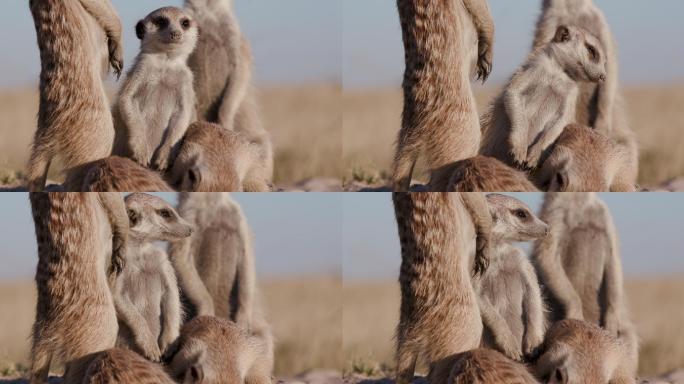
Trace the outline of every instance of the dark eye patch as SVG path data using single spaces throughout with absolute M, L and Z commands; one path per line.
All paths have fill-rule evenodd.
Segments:
M 155 18 L 154 18 L 153 22 L 157 27 L 161 28 L 165 28 L 169 25 L 169 21 L 167 18 L 160 16 Z
M 514 212 L 515 216 L 521 219 L 527 219 L 528 215 L 526 211 L 521 209 L 519 209 Z
M 585 44 L 591 58 L 594 62 L 598 62 L 600 58 L 600 55 L 597 49 L 593 46 L 589 44 Z
M 159 210 L 158 213 L 160 216 L 166 219 L 170 219 L 172 216 L 172 214 L 170 210 L 166 209 L 161 209 L 163 210 Z
M 187 30 L 191 25 L 191 21 L 188 19 L 186 18 L 181 21 L 181 23 L 182 27 Z

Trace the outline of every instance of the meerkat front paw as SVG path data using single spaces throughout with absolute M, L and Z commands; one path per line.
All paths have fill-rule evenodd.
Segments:
M 612 335 L 616 337 L 618 336 L 619 327 L 619 323 L 617 315 L 614 311 L 608 311 L 605 313 L 604 324 L 604 328 Z
M 491 45 L 486 40 L 480 39 L 478 46 L 477 78 L 479 80 L 483 83 L 487 80 L 492 70 L 493 54 L 493 50 Z
M 173 344 L 179 336 L 178 332 L 167 331 L 163 331 L 160 337 L 159 342 L 159 348 L 163 356 L 167 356 L 169 353 L 169 349 Z
M 156 152 L 152 160 L 151 164 L 153 168 L 161 172 L 165 171 L 168 167 L 170 152 L 170 148 L 163 146 Z
M 109 60 L 110 64 L 114 71 L 116 75 L 117 79 L 119 79 L 123 70 L 124 66 L 123 51 L 122 43 L 120 38 L 109 38 L 108 40 Z
M 138 336 L 136 342 L 140 350 L 142 355 L 149 360 L 155 362 L 159 362 L 161 358 L 161 352 L 159 347 L 156 341 L 148 331 L 143 334 Z
M 524 163 L 527 168 L 532 169 L 537 168 L 539 162 L 541 157 L 542 152 L 542 148 L 539 146 L 534 146 L 529 149 Z
M 527 333 L 523 341 L 523 352 L 526 358 L 534 360 L 538 356 L 536 356 L 539 352 L 542 344 L 544 340 L 544 335 L 542 334 Z
M 497 339 L 497 343 L 501 349 L 501 352 L 505 354 L 505 355 L 513 360 L 517 361 L 521 361 L 523 356 L 521 351 L 520 346 L 516 345 L 517 344 L 512 334 L 509 334 L 505 337 L 501 337 L 504 335 L 500 335 Z
M 151 155 L 149 151 L 145 148 L 137 147 L 139 148 L 133 147 L 131 159 L 144 167 L 149 168 L 151 164 Z

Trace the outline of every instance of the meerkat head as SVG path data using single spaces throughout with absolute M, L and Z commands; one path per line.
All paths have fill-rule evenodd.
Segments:
M 570 26 L 560 25 L 557 29 L 553 39 L 550 45 L 552 54 L 555 59 L 568 75 L 575 81 L 602 82 L 606 77 L 606 56 L 599 40 L 587 31 L 581 28 Z
M 496 239 L 507 241 L 527 241 L 543 237 L 548 234 L 549 228 L 547 224 L 542 221 L 532 213 L 528 206 L 516 198 L 500 194 L 490 194 L 486 196 L 493 223 L 492 232 L 492 236 Z
M 125 201 L 130 227 L 130 234 L 132 237 L 153 240 L 163 240 L 170 241 L 191 236 L 194 227 L 181 217 L 171 205 L 161 198 L 151 195 L 143 193 L 134 193 L 126 196 Z
M 180 57 L 189 56 L 194 50 L 198 37 L 198 28 L 196 23 L 190 14 L 181 8 L 173 7 L 164 7 L 154 11 L 138 22 L 136 26 L 136 35 L 141 41 L 141 51 L 145 53 L 164 53 Z

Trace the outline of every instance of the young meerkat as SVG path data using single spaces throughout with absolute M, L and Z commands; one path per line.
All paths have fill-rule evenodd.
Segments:
M 447 189 L 448 192 L 492 192 L 496 191 L 501 192 L 537 192 L 539 191 L 529 179 L 525 173 L 509 166 L 494 158 L 483 156 L 475 156 L 475 157 L 459 161 L 453 164 L 451 175 Z
M 400 272 L 401 300 L 400 319 L 397 329 L 397 383 L 406 384 L 412 381 L 418 356 L 422 356 L 430 366 L 429 383 L 443 383 L 448 378 L 450 370 L 447 359 L 451 355 L 476 348 L 481 344 L 482 324 L 476 296 L 471 283 L 472 262 L 479 273 L 486 268 L 490 251 L 491 219 L 485 198 L 481 193 L 398 193 L 392 194 L 401 247 L 402 259 Z
M 195 122 L 188 129 L 180 145 L 172 166 L 168 173 L 168 178 L 171 184 L 181 191 L 198 192 L 237 192 L 241 191 L 252 192 L 262 192 L 271 190 L 269 183 L 270 178 L 268 169 L 263 169 L 260 160 L 259 149 L 240 134 L 226 129 L 216 124 L 204 122 Z
M 251 334 L 243 328 L 228 320 L 209 316 L 200 316 L 189 321 L 183 326 L 178 344 L 178 350 L 173 357 L 169 365 L 169 371 L 174 379 L 185 384 L 200 383 L 209 384 L 230 383 L 270 384 L 273 365 L 272 352 L 262 339 Z
M 108 101 L 102 80 L 111 65 L 118 77 L 123 67 L 123 54 L 120 19 L 109 0 L 30 0 L 29 5 L 35 26 L 41 61 L 40 90 L 38 121 L 27 170 L 28 188 L 32 191 L 39 191 L 44 189 L 48 171 L 53 158 L 59 154 L 66 169 L 110 155 L 114 139 L 114 130 Z
M 421 152 L 425 154 L 427 165 L 431 173 L 431 183 L 445 183 L 442 179 L 449 176 L 436 171 L 453 162 L 476 155 L 480 144 L 480 127 L 470 80 L 476 67 L 478 77 L 484 81 L 491 71 L 493 51 L 494 25 L 486 0 L 464 0 L 444 1 L 422 0 L 396 0 L 401 24 L 406 63 L 403 82 L 404 102 L 401 128 L 399 132 L 393 164 L 392 176 L 393 190 L 405 192 L 409 190 L 414 166 Z
M 636 384 L 636 366 L 630 354 L 629 346 L 599 327 L 584 321 L 573 319 L 566 319 L 553 324 L 546 335 L 542 354 L 535 364 L 534 370 L 537 377 L 545 383 L 554 384 L 606 383 L 617 384 Z
M 193 88 L 193 75 L 187 64 L 188 57 L 194 49 L 198 38 L 197 25 L 188 12 L 176 7 L 163 7 L 151 13 L 136 24 L 136 35 L 141 41 L 141 49 L 120 90 L 114 112 L 117 137 L 116 154 L 131 158 L 143 166 L 166 171 L 173 151 L 183 136 L 195 115 L 195 96 Z
M 114 284 L 114 302 L 119 322 L 119 332 L 117 345 L 129 347 L 152 361 L 158 361 L 179 334 L 182 319 L 180 297 L 175 273 L 165 251 L 154 245 L 154 241 L 173 241 L 192 235 L 193 227 L 178 215 L 174 208 L 161 198 L 143 193 L 132 193 L 125 198 L 126 209 L 130 223 L 129 239 L 126 254 L 126 266 Z
M 498 158 L 506 164 L 531 169 L 537 168 L 544 151 L 552 145 L 567 125 L 573 122 L 578 91 L 578 81 L 599 82 L 604 80 L 606 75 L 606 59 L 598 39 L 585 30 L 577 27 L 561 25 L 557 29 L 554 36 L 544 45 L 531 53 L 524 64 L 517 70 L 500 96 L 496 98 L 482 118 L 484 136 L 481 150 L 481 154 Z
M 123 200 L 120 195 L 112 193 L 31 193 L 29 197 L 34 221 L 38 251 L 38 262 L 35 279 L 38 293 L 35 321 L 33 325 L 30 379 L 31 384 L 47 382 L 50 365 L 54 352 L 58 351 L 65 364 L 65 383 L 72 383 L 80 380 L 86 367 L 85 359 L 90 354 L 113 347 L 116 341 L 117 326 L 115 309 L 109 283 L 123 265 L 123 254 L 127 246 L 128 226 Z
M 536 183 L 541 188 L 548 191 L 567 192 L 632 192 L 636 190 L 635 182 L 638 170 L 630 165 L 629 154 L 625 147 L 599 132 L 593 129 L 576 124 L 571 124 L 565 128 L 538 169 L 532 176 Z
M 538 384 L 538 382 L 525 366 L 510 359 L 495 350 L 482 348 L 469 351 L 461 354 L 456 357 L 448 382 L 448 384 Z
M 110 156 L 73 169 L 69 172 L 63 186 L 66 191 L 101 192 L 169 192 L 173 190 L 157 172 L 143 167 L 130 159 L 117 156 Z
M 81 384 L 126 384 L 130 383 L 147 384 L 173 384 L 175 383 L 160 365 L 152 363 L 136 353 L 124 348 L 113 348 L 108 350 L 101 352 L 94 356 L 88 367 L 84 378 Z
M 489 267 L 482 275 L 474 278 L 473 284 L 477 295 L 484 328 L 482 346 L 499 350 L 514 361 L 532 357 L 543 341 L 546 326 L 543 302 L 536 274 L 525 254 L 512 243 L 527 241 L 545 237 L 550 228 L 532 213 L 526 205 L 513 197 L 497 194 L 488 194 L 487 200 L 492 217 L 492 249 Z
M 633 358 L 637 359 L 638 343 L 635 329 L 629 318 L 624 296 L 623 280 L 618 237 L 608 207 L 593 193 L 547 193 L 545 198 L 540 217 L 549 225 L 551 230 L 548 236 L 535 242 L 531 258 L 545 291 L 550 310 L 550 321 L 556 321 L 566 318 L 580 319 L 603 327 L 613 336 L 625 341 L 629 347 Z

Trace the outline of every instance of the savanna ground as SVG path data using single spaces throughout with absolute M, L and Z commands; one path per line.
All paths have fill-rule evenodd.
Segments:
M 400 296 L 398 282 L 351 282 L 345 281 L 343 289 L 343 345 L 346 373 L 370 376 L 393 374 L 394 360 L 394 333 L 399 315 Z M 626 295 L 632 320 L 636 323 L 640 341 L 639 375 L 644 376 L 653 376 L 684 367 L 684 304 L 684 276 L 660 279 L 626 279 Z
M 343 97 L 344 109 L 343 132 L 343 158 L 345 182 L 355 181 L 370 184 L 377 184 L 386 181 L 390 170 L 396 136 L 401 125 L 402 93 L 398 86 L 396 89 L 359 90 L 345 90 Z M 684 142 L 684 111 L 681 104 L 684 99 L 684 84 L 666 86 L 650 86 L 628 87 L 623 91 L 630 125 L 637 135 L 640 147 L 640 157 L 639 182 L 643 187 L 658 184 L 672 178 L 684 176 L 684 152 L 681 147 Z M 491 99 L 497 95 L 499 89 L 495 87 L 477 87 L 475 93 L 479 113 L 483 112 Z M 424 169 L 419 162 L 414 175 L 417 179 L 426 180 Z
M 341 152 L 341 87 L 335 83 L 316 85 L 271 87 L 259 89 L 258 98 L 264 125 L 272 136 L 274 148 L 274 182 L 278 185 L 291 185 L 306 179 L 329 177 L 340 179 L 342 175 Z M 30 146 L 36 126 L 36 119 L 38 108 L 38 87 L 10 90 L 0 90 L 0 184 L 10 184 L 23 174 L 30 152 Z M 51 168 L 50 179 L 60 181 L 62 176 L 58 165 Z M 116 92 L 110 91 L 110 102 Z
M 259 287 L 266 316 L 271 325 L 276 344 L 275 353 L 275 375 L 281 377 L 289 377 L 313 370 L 329 369 L 341 371 L 344 363 L 342 348 L 342 305 L 341 301 L 342 283 L 340 277 L 313 277 L 296 279 L 269 279 L 261 282 Z M 25 372 L 28 362 L 30 347 L 30 330 L 34 318 L 36 298 L 35 285 L 31 280 L 18 282 L 0 282 L 0 377 L 7 376 L 15 377 Z M 60 371 L 58 366 L 54 372 Z

